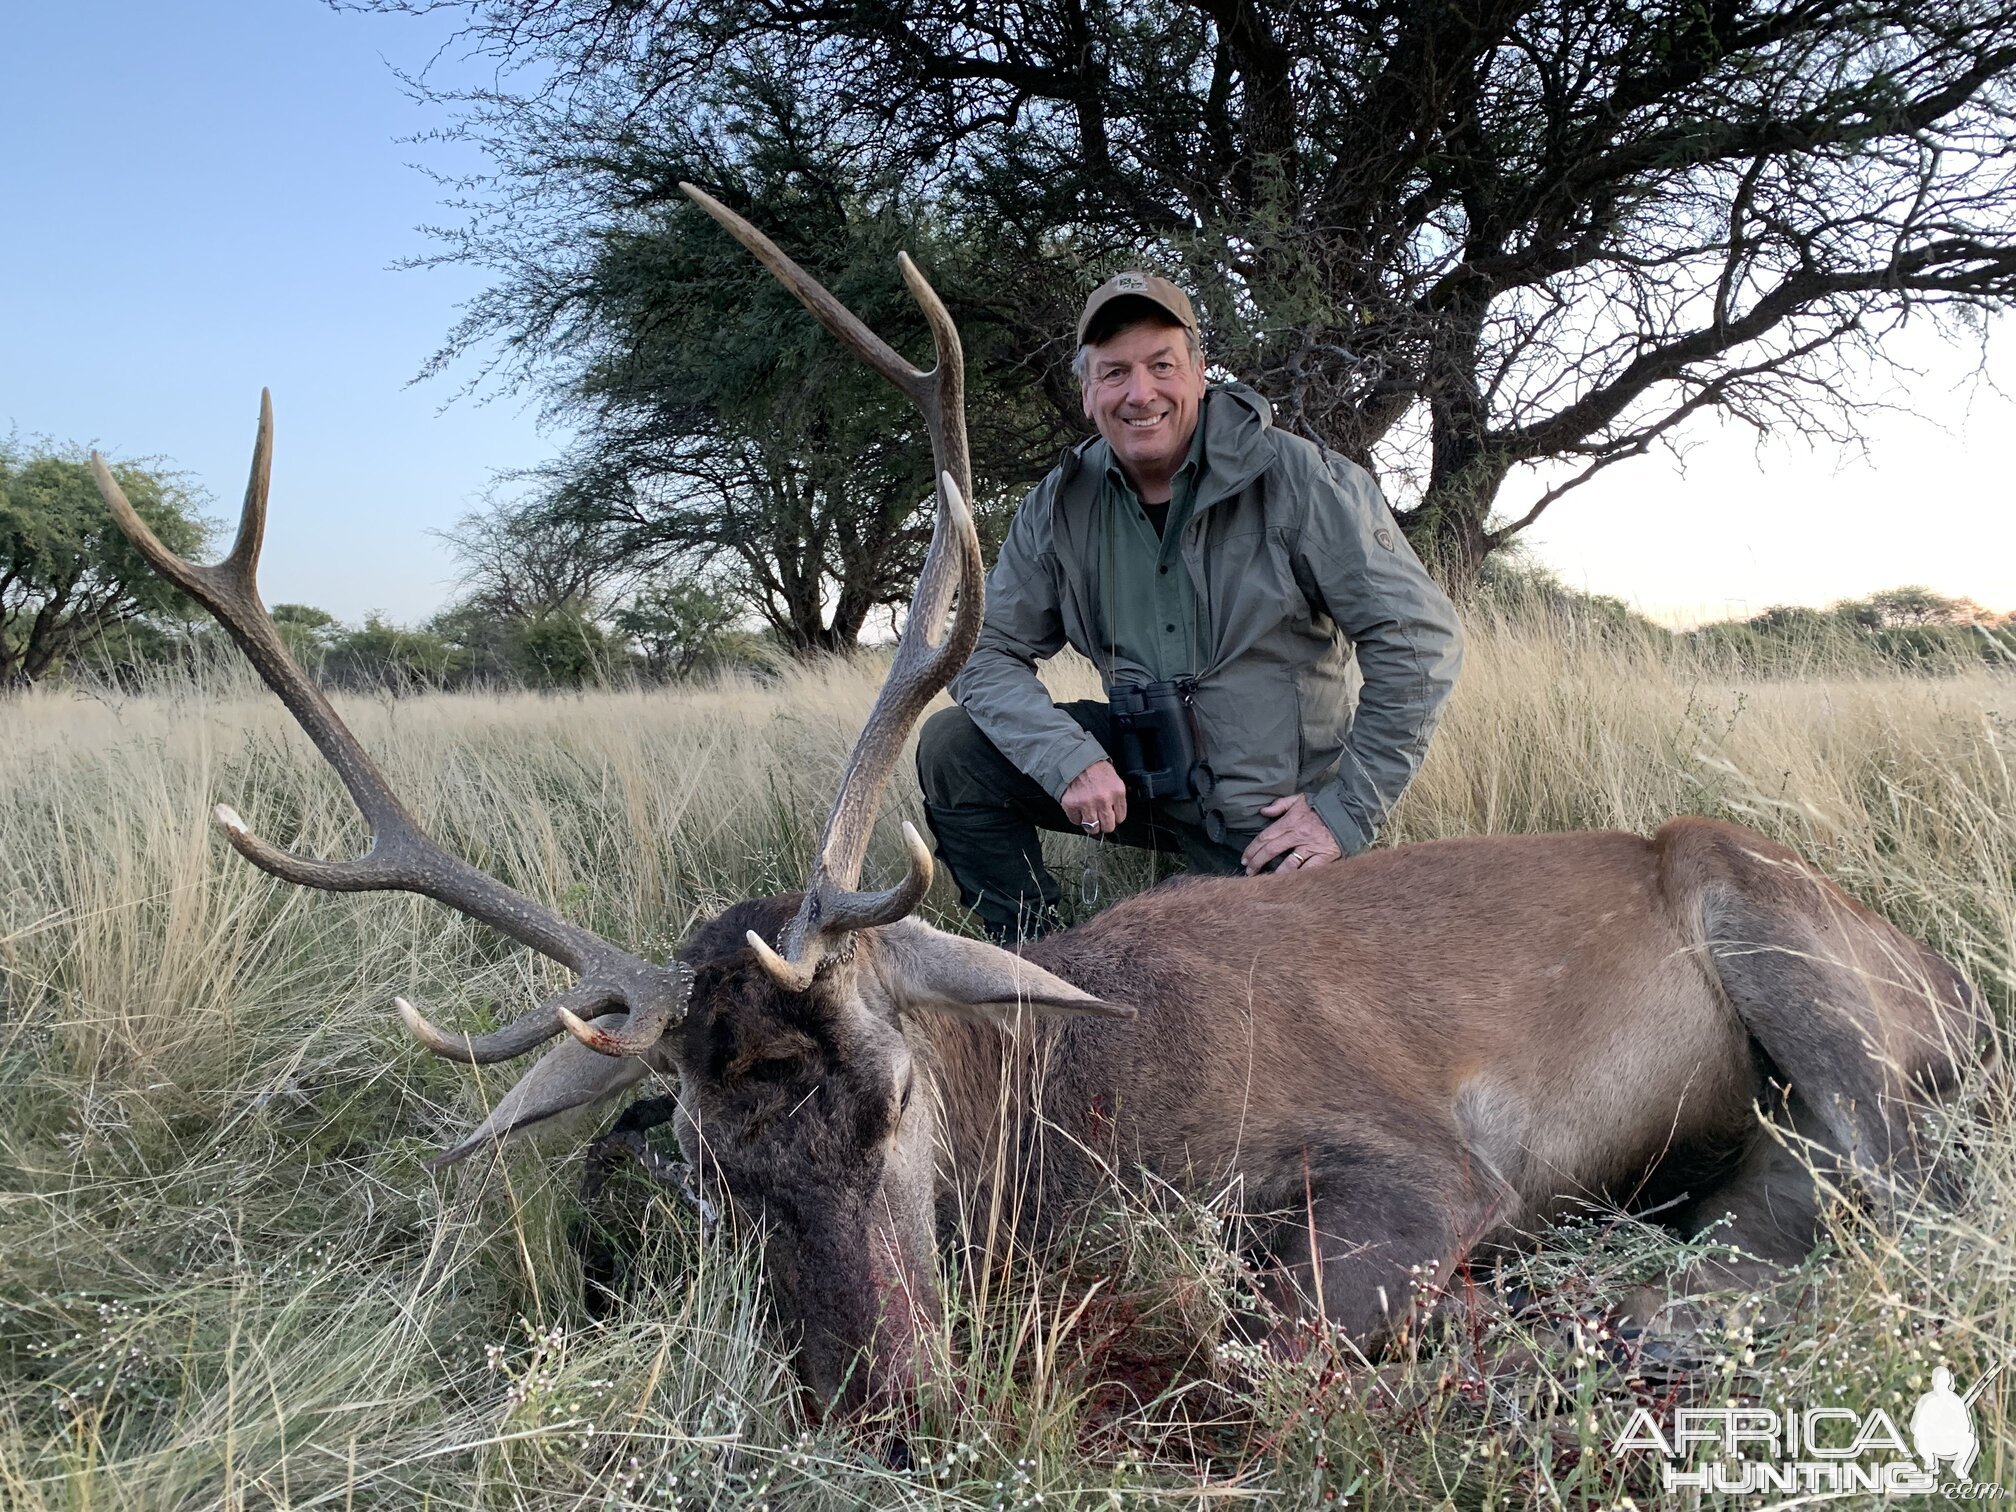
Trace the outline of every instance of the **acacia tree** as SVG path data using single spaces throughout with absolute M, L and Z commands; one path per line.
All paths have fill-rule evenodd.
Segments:
M 453 528 L 440 533 L 456 563 L 461 590 L 459 605 L 501 621 L 529 621 L 559 611 L 576 611 L 598 618 L 631 577 L 621 562 L 610 559 L 593 524 L 557 516 L 542 496 L 491 498 L 482 509 L 464 515 Z
M 1062 436 L 1054 408 L 1003 346 L 994 304 L 965 297 L 981 258 L 940 216 L 915 210 L 873 146 L 835 132 L 827 106 L 800 86 L 789 62 L 763 56 L 659 107 L 604 88 L 576 92 L 527 138 L 495 142 L 500 181 L 513 185 L 452 236 L 446 259 L 483 265 L 497 274 L 438 361 L 499 339 L 505 354 L 495 376 L 540 387 L 580 438 L 524 502 L 466 520 L 454 538 L 467 567 L 494 598 L 560 585 L 590 610 L 591 591 L 675 568 L 726 580 L 787 645 L 802 652 L 851 648 L 875 609 L 907 603 L 931 535 L 929 449 L 914 411 L 836 344 L 677 187 L 682 180 L 703 181 L 762 225 L 897 346 L 930 351 L 924 320 L 896 278 L 895 253 L 907 249 L 925 265 L 961 321 L 973 372 L 971 410 L 976 449 L 993 463 L 980 512 L 1006 500 L 1005 486 L 1035 473 Z
M 0 692 L 38 682 L 99 637 L 146 614 L 172 610 L 183 603 L 180 592 L 151 570 L 112 522 L 83 457 L 46 447 L 26 448 L 0 438 Z M 196 552 L 208 534 L 198 499 L 172 474 L 156 466 L 133 462 L 112 464 L 112 472 L 138 512 L 170 550 L 185 556 Z
M 1844 601 L 1835 605 L 1832 613 L 1845 620 L 1869 628 L 1897 629 L 1902 628 L 1995 626 L 2006 619 L 1969 598 L 1952 598 L 1920 585 L 1907 585 L 1876 592 L 1863 599 Z
M 657 682 L 690 677 L 716 655 L 728 639 L 738 614 L 732 601 L 693 581 L 668 581 L 646 585 L 615 613 L 614 629 L 634 643 L 643 656 L 647 674 Z
M 1412 539 L 1463 576 L 1565 493 L 1711 413 L 1851 441 L 1861 372 L 1891 327 L 1918 309 L 1972 320 L 2016 294 L 2016 157 L 2009 152 L 2016 11 L 2001 0 L 1648 0 L 1018 0 L 982 8 L 936 0 L 691 0 L 677 7 L 585 0 L 361 0 L 372 9 L 466 8 L 472 49 L 526 69 L 527 90 L 461 98 L 461 130 L 507 153 L 551 133 L 585 95 L 690 111 L 750 54 L 790 47 L 831 111 L 911 188 L 989 229 L 990 277 L 1022 302 L 1020 360 L 1041 356 L 1031 318 L 1069 328 L 1054 269 L 1145 257 L 1188 279 L 1203 296 L 1213 354 L 1276 398 L 1283 420 L 1383 472 Z M 1536 467 L 1512 509 L 1493 517 L 1508 478 Z

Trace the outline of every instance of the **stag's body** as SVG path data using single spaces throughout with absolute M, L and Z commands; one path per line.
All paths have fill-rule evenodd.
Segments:
M 1453 1243 L 1493 1222 L 1529 1226 L 1576 1200 L 1631 1198 L 1660 1163 L 1747 1144 L 1764 1091 L 1749 1031 L 1726 999 L 1706 945 L 1702 901 L 1683 871 L 1722 844 L 1764 843 L 1724 826 L 1682 820 L 1653 838 L 1599 833 L 1445 841 L 1388 851 L 1299 876 L 1192 882 L 1116 909 L 1087 928 L 1032 947 L 1032 957 L 1073 984 L 1139 1011 L 1134 1021 L 1062 1023 L 1044 1113 L 1089 1140 L 1103 1108 L 1133 1139 L 1117 1153 L 1173 1180 L 1241 1177 L 1256 1207 L 1301 1208 L 1307 1182 L 1385 1187 L 1445 1234 L 1408 1262 L 1453 1255 Z M 1198 920 L 1225 921 L 1200 936 Z
M 1242 879 L 1180 879 L 1025 948 L 1032 965 L 1136 1016 L 989 1023 L 943 1012 L 895 1012 L 889 1023 L 933 1087 L 931 1192 L 939 1217 L 1009 1212 L 1033 1239 L 1141 1169 L 1179 1190 L 1209 1195 L 1234 1182 L 1249 1213 L 1287 1215 L 1264 1229 L 1270 1291 L 1291 1320 L 1314 1310 L 1370 1348 L 1402 1324 L 1410 1275 L 1442 1276 L 1476 1250 L 1528 1232 L 1568 1208 L 1649 1207 L 1685 1230 L 1707 1225 L 1759 1262 L 1795 1262 L 1813 1246 L 1819 1206 L 1812 1167 L 1881 1195 L 1928 1178 L 1918 1115 L 1952 1090 L 1986 1026 L 1973 990 L 1942 958 L 1848 898 L 1784 847 L 1736 825 L 1683 818 L 1652 836 L 1588 833 L 1443 841 L 1372 853 L 1316 872 Z M 929 1312 L 928 1245 L 914 1169 L 904 1200 L 858 1209 L 860 1264 L 832 1263 L 830 1275 L 873 1276 L 874 1295 L 839 1296 L 822 1276 L 784 1277 L 808 1328 L 808 1354 L 840 1360 L 875 1338 L 877 1377 L 907 1377 L 910 1347 L 889 1320 Z M 690 1051 L 724 1033 L 746 1047 L 762 1044 L 775 1003 L 724 994 L 737 1018 L 686 1040 L 683 1137 L 696 1160 L 734 1162 L 709 1128 L 725 1065 Z M 741 933 L 779 930 L 796 899 L 741 904 L 696 938 L 686 958 L 703 974 L 755 970 Z M 807 1072 L 831 1080 L 840 1061 L 873 1092 L 905 1080 L 895 1048 L 858 1039 Z M 903 1187 L 906 1116 L 870 1146 L 890 1152 L 882 1178 Z M 774 1160 L 776 1128 L 737 1109 L 720 1130 L 731 1141 L 751 1128 Z M 812 1094 L 813 1080 L 780 1075 L 761 1089 L 778 1107 Z M 857 942 L 863 972 L 875 977 L 882 943 L 872 931 Z M 813 1337 L 830 1317 L 840 1335 L 829 1352 Z

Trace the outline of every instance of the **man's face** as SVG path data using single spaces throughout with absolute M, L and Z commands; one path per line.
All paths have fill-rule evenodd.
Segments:
M 1191 356 L 1185 331 L 1176 325 L 1147 322 L 1127 326 L 1089 349 L 1089 379 L 1083 391 L 1083 408 L 1125 469 L 1135 480 L 1163 481 L 1173 476 L 1185 459 L 1196 425 L 1205 382 L 1202 364 Z

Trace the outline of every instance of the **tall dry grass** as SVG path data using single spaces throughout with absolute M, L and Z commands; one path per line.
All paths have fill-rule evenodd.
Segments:
M 0 1505 L 25 1509 L 223 1507 L 1099 1507 L 1152 1505 L 1598 1506 L 1647 1495 L 1647 1473 L 1604 1452 L 1634 1389 L 1572 1321 L 1676 1253 L 1674 1240 L 1608 1218 L 1546 1237 L 1519 1266 L 1521 1284 L 1553 1301 L 1556 1326 L 1535 1331 L 1482 1302 L 1376 1372 L 1330 1356 L 1228 1369 L 1220 1323 L 1240 1280 L 1222 1203 L 1135 1192 L 1088 1225 L 1071 1252 L 948 1276 L 959 1389 L 934 1402 L 900 1472 L 863 1440 L 805 1423 L 750 1253 L 700 1239 L 689 1213 L 639 1179 L 585 1211 L 565 1134 L 496 1166 L 429 1175 L 420 1160 L 479 1115 L 509 1071 L 459 1068 L 416 1051 L 385 1009 L 402 992 L 455 1025 L 494 1024 L 558 983 L 550 967 L 421 899 L 314 895 L 277 884 L 233 858 L 208 830 L 211 803 L 232 800 L 261 832 L 327 854 L 358 844 L 359 825 L 303 737 L 243 674 L 210 674 L 132 698 L 43 691 L 0 707 Z M 1581 637 L 1541 620 L 1475 624 L 1464 686 L 1390 838 L 1607 826 L 1644 830 L 1681 811 L 1731 816 L 1787 840 L 1983 983 L 2006 1022 L 2016 990 L 2016 683 L 2004 677 L 1746 679 L 1670 648 Z M 870 662 L 676 692 L 343 701 L 343 711 L 438 838 L 608 935 L 660 953 L 729 900 L 794 886 L 880 669 Z M 1892 1233 L 1844 1211 L 1797 1314 L 1706 1345 L 1677 1391 L 1906 1407 L 1940 1357 L 1967 1381 L 2012 1349 L 2016 1122 L 1995 1098 L 1964 1142 L 1975 1194 L 1964 1212 L 1921 1211 Z M 1144 862 L 1060 838 L 1058 867 L 1109 898 L 1149 879 Z M 2016 1483 L 1999 1389 L 1982 1402 L 1983 1479 Z M 873 866 L 896 865 L 898 820 L 922 816 L 907 777 L 886 807 Z M 1063 669 L 1061 692 L 1085 691 L 1085 669 Z

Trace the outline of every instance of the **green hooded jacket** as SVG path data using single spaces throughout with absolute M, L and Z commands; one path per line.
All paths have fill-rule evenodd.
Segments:
M 1412 552 L 1371 477 L 1350 461 L 1273 427 L 1268 401 L 1243 384 L 1211 387 L 1201 408 L 1207 465 L 1180 546 L 1202 609 L 1204 649 L 1194 704 L 1215 786 L 1202 800 L 1204 826 L 1217 838 L 1255 833 L 1271 822 L 1259 812 L 1271 800 L 1303 791 L 1348 856 L 1365 849 L 1418 768 L 1461 663 L 1461 633 L 1453 608 Z M 1034 665 L 1068 643 L 1095 663 L 1106 687 L 1153 680 L 1149 670 L 1103 650 L 1111 638 L 1100 621 L 1098 500 L 1111 453 L 1102 437 L 1075 446 L 1025 498 L 987 583 L 986 615 L 978 646 L 951 691 L 989 740 L 1055 797 L 1107 752 L 1053 703 Z

